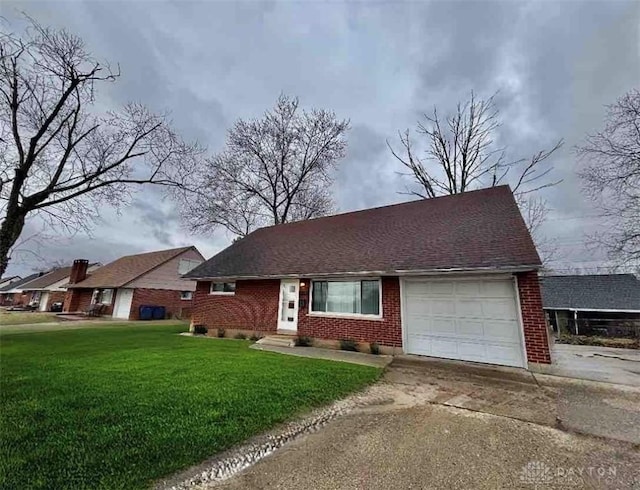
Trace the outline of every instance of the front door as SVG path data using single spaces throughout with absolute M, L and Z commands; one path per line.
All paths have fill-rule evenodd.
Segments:
M 116 298 L 112 316 L 115 318 L 125 319 L 129 319 L 133 296 L 133 289 L 118 288 L 116 294 Z
M 42 292 L 41 295 L 39 305 L 38 307 L 39 311 L 47 311 L 47 305 L 49 298 L 49 292 Z
M 298 312 L 299 288 L 299 280 L 281 280 L 280 293 L 280 300 L 278 322 L 278 330 L 283 330 L 291 332 L 297 332 Z

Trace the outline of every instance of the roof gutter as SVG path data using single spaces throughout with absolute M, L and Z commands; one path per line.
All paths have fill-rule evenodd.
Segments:
M 551 307 L 543 306 L 543 310 L 562 310 L 578 312 L 594 312 L 617 313 L 636 313 L 640 314 L 640 310 L 636 309 L 609 309 L 587 308 L 561 307 L 554 307 L 556 306 Z
M 248 280 L 281 279 L 291 278 L 328 277 L 366 277 L 399 276 L 406 277 L 431 275 L 429 276 L 444 275 L 477 274 L 498 274 L 522 272 L 541 269 L 541 265 L 524 265 L 522 266 L 492 267 L 461 268 L 425 269 L 403 270 L 401 269 L 389 271 L 359 271 L 337 272 L 326 273 L 326 272 L 306 273 L 259 275 L 212 276 L 190 277 L 182 277 L 183 280 L 198 281 Z

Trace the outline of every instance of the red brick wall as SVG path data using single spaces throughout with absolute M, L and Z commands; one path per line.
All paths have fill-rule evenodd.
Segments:
M 527 354 L 528 362 L 543 363 L 551 363 L 547 329 L 543 308 L 538 275 L 535 270 L 516 274 L 517 278 L 524 331 L 525 345 Z
M 306 304 L 304 308 L 299 308 L 298 329 L 299 334 L 314 338 L 335 340 L 340 339 L 350 339 L 360 342 L 376 342 L 381 345 L 402 347 L 402 339 L 400 305 L 400 294 L 399 281 L 397 277 L 383 277 L 382 282 L 382 319 L 368 319 L 310 316 L 308 315 L 309 305 L 309 287 L 310 283 L 309 279 L 304 280 L 306 287 L 300 294 L 300 299 L 305 300 Z
M 28 298 L 28 296 L 21 293 L 6 293 L 0 296 L 3 305 L 12 306 L 25 304 Z
M 91 303 L 93 293 L 93 289 L 68 289 L 65 295 L 63 307 L 63 312 L 80 312 L 87 311 Z
M 64 302 L 65 296 L 65 292 L 63 291 L 51 291 L 53 292 L 49 292 L 47 304 L 46 309 L 46 311 L 50 311 L 51 305 L 56 302 Z
M 256 330 L 262 332 L 277 331 L 277 322 L 280 282 L 279 280 L 248 280 L 236 282 L 236 290 L 235 295 L 210 295 L 210 282 L 198 282 L 194 298 L 192 323 L 196 325 L 201 324 L 206 325 L 209 329 L 220 328 L 230 328 Z
M 181 317 L 182 318 L 189 318 L 192 308 L 192 300 L 180 300 L 181 292 L 174 290 L 148 289 L 141 288 L 134 289 L 130 314 L 130 319 L 135 320 L 139 319 L 139 307 L 143 305 L 158 306 L 164 306 L 166 309 L 166 314 L 167 318 Z

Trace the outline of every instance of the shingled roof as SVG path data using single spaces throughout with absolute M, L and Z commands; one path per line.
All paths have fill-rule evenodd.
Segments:
M 508 185 L 455 195 L 416 201 L 257 229 L 183 276 L 194 279 L 243 278 L 353 274 L 370 274 L 391 275 L 409 272 L 458 270 L 505 269 L 520 267 L 538 268 L 541 263 L 533 242 Z
M 552 309 L 603 310 L 640 311 L 640 282 L 631 274 L 611 274 L 607 275 L 583 275 L 545 276 L 541 278 L 541 289 L 543 297 L 543 307 Z
M 83 281 L 66 286 L 69 288 L 115 288 L 122 287 L 135 279 L 194 247 L 189 246 L 184 247 L 126 256 L 120 258 L 94 271 Z
M 70 275 L 71 271 L 71 266 L 63 267 L 53 269 L 40 276 L 40 277 L 23 285 L 22 290 L 37 290 L 44 289 L 64 279 Z
M 27 284 L 35 279 L 41 277 L 44 273 L 40 272 L 36 272 L 28 276 L 8 284 L 0 288 L 0 293 L 4 293 L 13 290 L 17 289 L 18 290 L 22 290 L 21 286 Z

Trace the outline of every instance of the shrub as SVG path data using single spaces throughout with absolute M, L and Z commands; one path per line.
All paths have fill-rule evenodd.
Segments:
M 234 337 L 235 339 L 239 339 L 243 340 L 247 338 L 245 334 L 241 332 L 238 332 Z
M 340 348 L 341 350 L 358 352 L 358 345 L 356 341 L 352 339 L 341 339 L 340 342 Z
M 254 332 L 254 333 L 250 338 L 251 341 L 255 342 L 261 339 L 261 338 L 258 334 Z
M 218 328 L 217 333 L 217 337 L 220 338 L 224 338 L 226 332 L 224 328 Z
M 294 342 L 295 346 L 302 347 L 309 347 L 313 345 L 313 341 L 310 337 L 306 336 L 299 336 L 295 337 Z
M 557 343 L 564 344 L 610 347 L 617 348 L 640 349 L 640 340 L 636 339 L 622 338 L 613 338 L 593 336 L 572 335 L 568 334 L 562 334 L 556 340 Z
M 378 355 L 380 354 L 380 348 L 377 342 L 371 342 L 369 345 L 369 349 L 371 354 Z
M 204 325 L 196 325 L 195 324 L 193 333 L 196 335 L 206 335 L 208 331 L 208 328 Z

